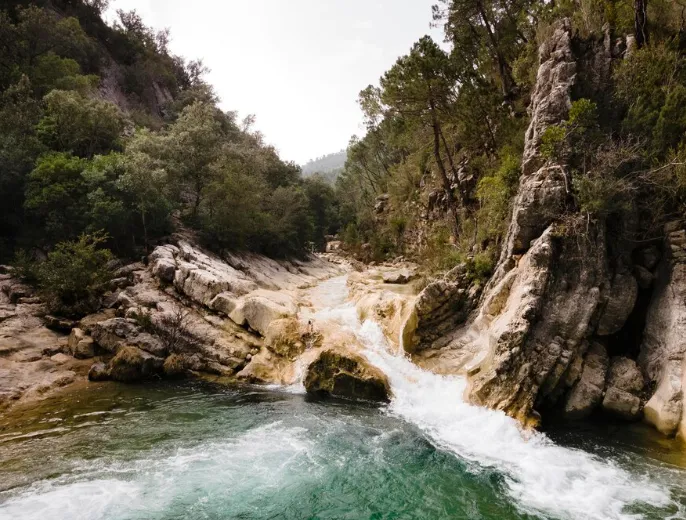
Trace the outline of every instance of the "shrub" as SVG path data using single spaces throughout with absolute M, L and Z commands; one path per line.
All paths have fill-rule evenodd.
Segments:
M 106 291 L 113 274 L 108 266 L 113 257 L 110 251 L 99 247 L 107 238 L 104 234 L 96 233 L 91 235 L 82 235 L 78 240 L 59 243 L 49 255 L 46 261 L 36 266 L 37 285 L 40 293 L 47 303 L 50 310 L 64 315 L 78 317 L 94 311 L 99 307 L 101 297 Z

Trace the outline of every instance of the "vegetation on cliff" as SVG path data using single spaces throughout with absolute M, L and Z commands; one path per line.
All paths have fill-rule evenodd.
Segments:
M 444 26 L 446 43 L 443 47 L 425 36 L 383 76 L 378 86 L 371 85 L 361 92 L 359 101 L 368 125 L 365 137 L 351 139 L 346 166 L 338 181 L 344 239 L 352 248 L 378 259 L 399 254 L 413 254 L 441 269 L 466 259 L 478 262 L 484 275 L 494 266 L 508 222 L 519 179 L 525 131 L 531 118 L 527 111 L 536 79 L 538 50 L 559 20 L 570 18 L 579 55 L 594 55 L 592 48 L 608 49 L 606 59 L 589 65 L 576 83 L 573 102 L 567 120 L 544 131 L 543 150 L 550 161 L 563 157 L 570 166 L 568 212 L 570 222 L 603 219 L 632 241 L 660 237 L 660 225 L 671 215 L 682 212 L 686 185 L 683 96 L 686 80 L 684 73 L 684 4 L 671 1 L 636 2 L 624 0 L 515 1 L 443 0 L 434 9 L 434 23 Z M 631 35 L 621 54 L 612 55 L 613 41 Z
M 336 215 L 333 189 L 319 178 L 302 179 L 297 165 L 283 162 L 251 127 L 251 118 L 239 122 L 235 113 L 222 111 L 211 87 L 203 79 L 204 68 L 201 62 L 187 62 L 169 52 L 169 32 L 153 32 L 135 12 L 119 12 L 119 20 L 111 27 L 100 18 L 107 1 L 55 1 L 5 2 L 0 13 L 0 172 L 0 260 L 10 260 L 19 249 L 31 256 L 43 256 L 62 242 L 77 240 L 83 233 L 107 235 L 104 245 L 118 256 L 136 257 L 147 252 L 152 244 L 170 232 L 178 219 L 194 229 L 214 248 L 250 249 L 278 256 L 301 254 L 312 246 L 322 247 L 325 235 L 334 230 Z

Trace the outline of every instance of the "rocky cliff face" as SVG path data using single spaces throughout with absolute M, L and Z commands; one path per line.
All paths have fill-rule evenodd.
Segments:
M 468 397 L 473 403 L 502 410 L 526 423 L 537 423 L 539 413 L 554 408 L 572 418 L 586 417 L 596 409 L 631 421 L 642 417 L 644 406 L 646 419 L 670 435 L 682 425 L 685 344 L 683 338 L 686 271 L 682 273 L 685 239 L 684 231 L 672 229 L 666 247 L 672 254 L 663 262 L 649 313 L 639 364 L 623 333 L 631 315 L 633 321 L 644 319 L 636 307 L 639 296 L 649 299 L 659 252 L 654 248 L 638 249 L 609 237 L 606 221 L 589 221 L 574 213 L 571 193 L 572 175 L 565 161 L 549 161 L 541 154 L 541 136 L 549 125 L 565 121 L 579 78 L 584 78 L 584 88 L 600 87 L 608 81 L 612 63 L 626 46 L 621 42 L 611 43 L 608 35 L 599 45 L 575 46 L 569 23 L 561 22 L 539 50 L 540 64 L 530 109 L 531 121 L 526 137 L 519 189 L 514 201 L 511 222 L 496 271 L 478 300 L 467 298 L 469 287 L 450 275 L 426 288 L 415 303 L 415 340 L 408 349 L 419 364 L 440 372 L 465 373 L 469 376 Z M 658 391 L 645 403 L 652 380 Z M 446 321 L 445 301 L 452 308 Z M 439 331 L 442 339 L 437 341 L 430 334 Z

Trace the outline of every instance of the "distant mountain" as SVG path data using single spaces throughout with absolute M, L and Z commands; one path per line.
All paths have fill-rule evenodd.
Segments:
M 326 155 L 310 161 L 303 166 L 302 167 L 303 176 L 308 177 L 318 173 L 330 182 L 334 183 L 338 175 L 342 170 L 345 164 L 347 157 L 347 152 L 343 150 L 339 152 Z

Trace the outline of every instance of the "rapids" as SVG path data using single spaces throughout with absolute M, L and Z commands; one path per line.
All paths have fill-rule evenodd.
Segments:
M 365 346 L 364 356 L 388 375 L 394 395 L 390 404 L 383 408 L 340 401 L 323 402 L 306 397 L 301 384 L 286 388 L 227 388 L 205 383 L 157 384 L 142 386 L 94 385 L 78 393 L 48 401 L 24 416 L 0 423 L 0 519 L 35 520 L 108 519 L 356 519 L 530 519 L 589 520 L 686 518 L 686 469 L 657 457 L 645 447 L 581 430 L 571 440 L 561 433 L 525 433 L 505 414 L 468 405 L 461 398 L 466 381 L 458 377 L 443 377 L 421 370 L 388 344 L 379 327 L 371 321 L 359 322 L 355 307 L 347 301 L 346 278 L 341 276 L 318 285 L 310 294 L 316 310 L 309 318 L 332 320 L 354 332 Z

